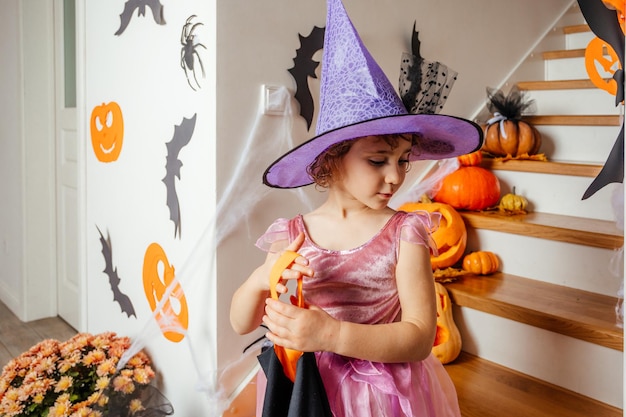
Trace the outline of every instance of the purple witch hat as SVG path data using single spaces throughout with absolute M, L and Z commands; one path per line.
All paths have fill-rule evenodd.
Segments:
M 331 146 L 342 141 L 373 135 L 415 133 L 421 136 L 419 144 L 413 148 L 411 160 L 433 160 L 444 159 L 473 152 L 481 147 L 483 134 L 480 126 L 468 120 L 440 114 L 409 114 L 402 101 L 390 82 L 364 45 L 346 12 L 341 0 L 328 0 L 322 67 L 320 95 L 320 108 L 316 129 L 316 136 L 285 154 L 272 164 L 265 172 L 263 180 L 266 185 L 277 188 L 295 188 L 313 183 L 306 169 L 322 153 Z

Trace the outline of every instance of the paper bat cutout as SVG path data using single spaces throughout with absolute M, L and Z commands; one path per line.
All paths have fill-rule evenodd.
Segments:
M 314 112 L 314 104 L 308 83 L 308 77 L 317 78 L 315 71 L 320 63 L 313 60 L 313 55 L 323 47 L 325 28 L 314 26 L 308 37 L 303 37 L 300 33 L 299 36 L 301 46 L 296 52 L 296 56 L 293 60 L 295 65 L 288 70 L 293 77 L 296 83 L 296 90 L 295 97 L 300 105 L 300 115 L 307 121 L 307 130 L 310 129 Z
M 410 87 L 406 94 L 401 94 L 401 98 L 406 108 L 409 109 L 413 108 L 415 105 L 417 95 L 422 82 L 421 62 L 423 61 L 420 51 L 421 42 L 419 40 L 419 33 L 416 29 L 416 22 L 414 22 L 412 36 L 411 47 L 413 58 L 413 63 L 409 67 L 406 78 L 410 81 Z
M 590 28 L 595 35 L 609 44 L 618 55 L 621 68 L 615 71 L 613 78 L 617 83 L 618 89 L 615 100 L 616 106 L 624 100 L 624 56 L 625 40 L 615 11 L 609 10 L 601 0 L 578 0 L 581 11 Z M 624 175 L 624 131 L 623 124 L 615 143 L 602 169 L 585 192 L 581 199 L 585 200 L 610 183 L 623 183 Z
M 96 227 L 100 235 L 100 240 L 102 247 L 102 252 L 105 262 L 105 268 L 103 271 L 109 278 L 109 282 L 113 295 L 113 300 L 119 303 L 122 312 L 126 313 L 129 318 L 132 314 L 136 319 L 135 311 L 132 303 L 129 297 L 120 291 L 119 286 L 121 280 L 118 275 L 117 271 L 117 267 L 113 268 L 112 255 L 112 251 L 110 237 L 107 231 L 107 236 L 106 240 L 97 225 Z
M 134 11 L 138 9 L 138 16 L 145 16 L 145 12 L 146 6 L 150 8 L 154 19 L 157 24 L 162 25 L 166 23 L 163 16 L 163 7 L 161 4 L 160 0 L 128 0 L 125 4 L 124 9 L 120 16 L 121 23 L 119 28 L 114 34 L 118 36 L 122 34 L 129 24 Z
M 172 140 L 166 144 L 168 152 L 166 159 L 166 174 L 162 181 L 165 185 L 167 190 L 166 203 L 170 212 L 170 218 L 174 223 L 175 227 L 174 236 L 178 235 L 179 239 L 181 232 L 181 219 L 179 202 L 175 185 L 175 178 L 180 179 L 180 170 L 183 164 L 178 158 L 180 150 L 189 143 L 195 128 L 197 113 L 190 119 L 184 118 L 180 125 L 175 125 L 174 134 Z

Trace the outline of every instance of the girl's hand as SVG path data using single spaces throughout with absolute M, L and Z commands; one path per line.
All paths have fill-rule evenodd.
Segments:
M 276 289 L 279 294 L 284 294 L 289 290 L 282 280 L 296 280 L 304 276 L 313 277 L 314 271 L 308 266 L 309 262 L 308 259 L 302 256 L 298 256 L 294 261 L 294 262 L 289 268 L 285 269 L 281 275 L 281 281 L 276 285 Z M 296 252 L 299 250 L 303 243 L 305 238 L 304 233 L 301 232 L 289 245 L 285 250 Z M 276 258 L 277 260 L 281 253 L 278 253 Z
M 326 351 L 334 351 L 334 342 L 338 339 L 341 323 L 316 306 L 311 306 L 307 309 L 298 307 L 269 298 L 266 301 L 265 314 L 262 322 L 270 329 L 266 334 L 267 338 L 277 345 L 305 352 Z

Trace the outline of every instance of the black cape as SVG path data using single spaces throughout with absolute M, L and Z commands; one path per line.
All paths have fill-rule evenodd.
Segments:
M 257 357 L 267 379 L 267 384 L 263 406 L 262 417 L 332 417 L 329 404 L 317 365 L 314 353 L 306 352 L 299 358 L 297 364 L 295 382 L 291 381 L 285 374 L 281 363 L 277 356 L 273 347 L 269 347 Z

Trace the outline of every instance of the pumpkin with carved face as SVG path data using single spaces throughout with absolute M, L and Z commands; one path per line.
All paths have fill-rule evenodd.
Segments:
M 416 202 L 403 204 L 398 210 L 402 211 L 411 212 L 423 210 L 432 213 L 440 213 L 441 217 L 438 229 L 431 235 L 437 247 L 438 255 L 431 255 L 431 264 L 433 270 L 446 268 L 451 266 L 461 259 L 466 248 L 467 238 L 467 230 L 462 216 L 449 204 L 433 202 L 429 203 Z
M 123 142 L 124 130 L 124 125 L 121 108 L 116 102 L 112 102 L 94 107 L 91 115 L 90 126 L 92 145 L 95 155 L 100 162 L 112 162 L 117 160 L 120 154 Z

